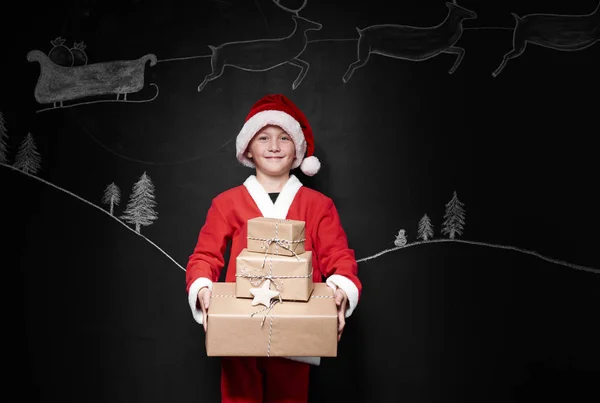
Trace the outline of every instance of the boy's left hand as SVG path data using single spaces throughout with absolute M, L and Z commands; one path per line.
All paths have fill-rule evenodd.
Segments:
M 338 287 L 335 293 L 335 301 L 338 311 L 338 342 L 340 341 L 345 325 L 345 314 L 347 307 L 348 298 L 345 292 Z

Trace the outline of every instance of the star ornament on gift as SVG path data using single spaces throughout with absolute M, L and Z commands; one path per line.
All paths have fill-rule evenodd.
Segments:
M 252 306 L 260 304 L 264 305 L 265 307 L 269 307 L 271 304 L 271 299 L 279 295 L 279 291 L 271 290 L 270 287 L 270 281 L 265 281 L 260 288 L 251 288 L 250 292 L 254 297 L 252 302 Z

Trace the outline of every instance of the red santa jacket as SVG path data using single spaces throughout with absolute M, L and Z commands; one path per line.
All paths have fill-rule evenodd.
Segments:
M 260 216 L 305 221 L 305 248 L 312 251 L 313 282 L 325 282 L 334 289 L 340 288 L 348 295 L 348 307 L 345 316 L 349 317 L 357 305 L 362 289 L 361 283 L 357 276 L 357 265 L 354 250 L 349 248 L 346 233 L 342 227 L 338 213 L 332 199 L 315 190 L 305 187 L 293 174 L 283 187 L 275 204 L 253 174 L 243 184 L 223 192 L 214 198 L 206 216 L 206 220 L 200 231 L 195 248 L 189 258 L 186 270 L 186 288 L 189 298 L 189 304 L 196 322 L 202 323 L 203 315 L 197 304 L 197 292 L 206 285 L 212 290 L 212 284 L 218 280 L 222 269 L 225 265 L 224 255 L 228 242 L 231 241 L 230 257 L 227 267 L 226 282 L 235 282 L 235 265 L 237 256 L 247 245 L 247 220 Z

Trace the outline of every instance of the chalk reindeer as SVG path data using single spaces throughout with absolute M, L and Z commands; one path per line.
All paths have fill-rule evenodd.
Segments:
M 202 91 L 209 82 L 218 78 L 223 74 L 225 66 L 247 71 L 263 72 L 286 64 L 290 64 L 302 69 L 292 85 L 293 90 L 298 87 L 307 73 L 310 66 L 307 62 L 299 58 L 306 48 L 308 40 L 306 33 L 310 31 L 319 31 L 323 25 L 299 16 L 297 12 L 306 6 L 306 0 L 299 8 L 294 10 L 281 6 L 278 1 L 273 1 L 277 6 L 289 12 L 293 12 L 292 18 L 295 25 L 293 31 L 288 36 L 280 38 L 230 42 L 217 46 L 208 45 L 212 52 L 211 59 L 212 72 L 205 76 L 204 80 L 198 87 L 198 91 Z
M 127 94 L 140 91 L 144 86 L 144 76 L 145 66 L 148 61 L 152 67 L 158 62 L 155 54 L 148 54 L 136 60 L 118 61 L 107 62 L 68 67 L 58 65 L 49 59 L 47 55 L 38 50 L 33 50 L 27 53 L 27 60 L 31 62 L 38 62 L 40 66 L 40 74 L 34 90 L 34 96 L 37 102 L 42 104 L 53 103 L 53 107 L 63 107 L 63 102 L 96 95 L 116 94 L 116 100 L 120 100 L 121 95 L 124 95 L 121 101 L 130 102 L 140 102 L 138 101 L 127 101 Z
M 439 25 L 428 27 L 419 27 L 389 24 L 375 25 L 362 29 L 356 28 L 359 34 L 357 49 L 358 60 L 351 63 L 343 77 L 343 82 L 347 84 L 355 70 L 366 65 L 371 54 L 375 54 L 397 59 L 401 59 L 413 61 L 423 61 L 443 53 L 457 55 L 457 59 L 449 71 L 450 75 L 456 70 L 464 57 L 465 50 L 455 45 L 462 35 L 463 31 L 462 22 L 467 19 L 477 19 L 477 13 L 460 6 L 454 2 L 445 2 L 449 10 L 446 17 Z
M 600 40 L 600 1 L 594 11 L 585 15 L 530 14 L 521 17 L 511 12 L 516 22 L 513 32 L 513 49 L 504 55 L 501 63 L 491 75 L 496 78 L 505 67 L 508 61 L 521 55 L 525 50 L 527 43 L 530 43 L 560 51 L 576 51 L 585 49 Z

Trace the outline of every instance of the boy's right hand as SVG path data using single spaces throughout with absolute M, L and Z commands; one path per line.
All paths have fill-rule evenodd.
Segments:
M 208 287 L 204 287 L 199 290 L 198 295 L 198 301 L 203 312 L 203 326 L 206 333 L 207 327 L 207 312 L 209 308 L 210 300 L 212 293 Z

